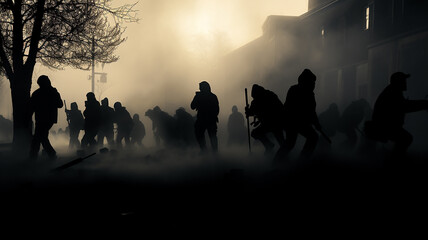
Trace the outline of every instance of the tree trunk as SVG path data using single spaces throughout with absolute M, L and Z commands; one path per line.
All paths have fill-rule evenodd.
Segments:
M 13 137 L 13 150 L 18 153 L 22 156 L 26 156 L 28 154 L 31 141 L 32 133 L 32 125 L 29 100 L 30 100 L 30 94 L 32 78 L 32 72 L 24 71 L 17 71 L 17 74 L 13 77 L 16 79 L 11 79 L 11 94 L 12 98 L 13 118 L 13 128 L 14 132 Z

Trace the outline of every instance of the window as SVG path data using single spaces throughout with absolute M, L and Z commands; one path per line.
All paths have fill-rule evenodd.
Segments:
M 365 21 L 366 19 L 365 24 L 365 30 L 368 30 L 370 27 L 370 6 L 367 6 L 366 9 L 366 14 Z

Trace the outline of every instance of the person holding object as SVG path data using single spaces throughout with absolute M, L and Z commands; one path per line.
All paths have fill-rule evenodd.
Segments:
M 195 122 L 195 135 L 200 147 L 202 153 L 206 151 L 205 131 L 207 131 L 210 139 L 212 149 L 214 153 L 218 152 L 217 126 L 219 110 L 219 104 L 217 96 L 211 92 L 211 89 L 209 83 L 205 81 L 199 82 L 199 87 L 200 91 L 196 93 L 191 103 L 191 109 L 197 111 L 197 118 Z
M 316 111 L 316 104 L 314 92 L 315 87 L 316 75 L 312 73 L 312 71 L 305 68 L 298 78 L 298 84 L 291 86 L 288 91 L 285 103 L 284 102 L 285 113 L 287 117 L 285 123 L 286 138 L 285 151 L 281 155 L 285 155 L 294 148 L 299 133 L 306 138 L 306 141 L 301 152 L 301 157 L 310 157 L 313 153 L 317 144 L 319 137 L 317 133 L 313 128 L 313 125 L 322 135 L 323 133 Z
M 283 133 L 284 109 L 282 104 L 277 95 L 273 92 L 264 88 L 257 84 L 253 84 L 251 92 L 251 96 L 253 99 L 250 105 L 245 108 L 245 113 L 248 120 L 248 116 L 254 116 L 255 120 L 251 125 L 252 125 L 256 128 L 251 131 L 251 136 L 255 139 L 261 141 L 265 149 L 264 155 L 268 156 L 272 154 L 275 144 L 270 141 L 268 137 L 268 133 L 272 133 L 278 142 L 280 149 L 283 148 L 285 141 Z

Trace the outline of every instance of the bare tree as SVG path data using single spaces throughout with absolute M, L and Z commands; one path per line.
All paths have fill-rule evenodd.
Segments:
M 14 136 L 13 141 L 15 146 L 28 146 L 31 133 L 31 116 L 29 110 L 29 103 L 33 72 L 36 61 L 53 68 L 61 69 L 64 65 L 82 69 L 89 69 L 92 60 L 103 63 L 110 63 L 118 60 L 118 56 L 114 55 L 115 50 L 125 39 L 121 37 L 124 30 L 122 23 L 137 21 L 136 15 L 135 4 L 128 4 L 117 7 L 112 7 L 112 0 L 0 0 L 0 73 L 4 73 L 9 81 L 11 89 L 14 127 Z

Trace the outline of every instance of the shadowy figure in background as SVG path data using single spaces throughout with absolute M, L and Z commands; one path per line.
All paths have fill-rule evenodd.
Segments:
M 13 123 L 11 120 L 4 118 L 1 114 L 0 117 L 0 141 L 12 142 L 13 130 Z
M 162 141 L 164 145 L 168 147 L 172 147 L 176 146 L 178 133 L 177 129 L 175 127 L 175 119 L 170 115 L 166 112 L 161 110 L 159 106 L 157 106 L 152 109 L 146 110 L 146 115 L 152 120 L 153 126 L 153 133 L 155 137 L 156 143 L 158 147 L 160 146 Z
M 314 92 L 316 77 L 309 69 L 305 69 L 298 78 L 298 84 L 292 86 L 288 89 L 286 100 L 284 104 L 286 115 L 287 117 L 285 123 L 286 137 L 286 150 L 284 154 L 286 154 L 294 148 L 299 133 L 307 139 L 301 152 L 301 157 L 310 157 L 313 153 L 317 144 L 319 137 L 313 127 L 314 125 L 317 130 L 321 131 L 321 127 L 316 112 L 316 104 Z
M 196 92 L 196 93 L 191 103 L 191 109 L 197 111 L 197 118 L 195 124 L 195 135 L 200 147 L 201 151 L 202 152 L 206 151 L 205 131 L 207 131 L 210 139 L 212 149 L 214 153 L 218 152 L 217 126 L 219 110 L 219 104 L 217 96 L 211 92 L 211 89 L 209 83 L 205 81 L 199 82 L 199 87 L 200 91 Z
M 114 121 L 117 125 L 117 130 L 116 143 L 119 149 L 120 148 L 122 147 L 122 140 L 124 139 L 126 146 L 130 146 L 130 137 L 133 126 L 133 121 L 129 113 L 126 109 L 120 102 L 116 102 L 114 105 L 115 112 Z
M 237 107 L 235 104 L 232 108 L 232 114 L 229 115 L 227 129 L 228 127 L 228 145 L 243 145 L 245 142 L 247 135 L 246 137 L 246 132 L 245 119 L 243 114 L 239 112 Z
M 114 122 L 115 112 L 113 108 L 109 106 L 109 102 L 107 97 L 102 100 L 101 99 L 100 115 L 101 119 L 100 123 L 100 127 L 98 133 L 97 140 L 99 145 L 102 146 L 104 145 L 104 138 L 106 138 L 108 144 L 111 148 L 114 144 Z
M 95 138 L 98 133 L 101 120 L 100 111 L 100 104 L 96 99 L 94 93 L 90 92 L 89 91 L 86 95 L 87 99 L 85 102 L 85 109 L 83 113 L 83 114 L 85 118 L 84 129 L 85 133 L 81 141 L 81 147 L 84 148 L 91 147 L 95 147 L 97 143 L 95 139 Z
M 337 103 L 333 103 L 329 105 L 328 109 L 323 112 L 319 114 L 318 118 L 321 126 L 323 126 L 323 129 L 326 134 L 330 139 L 334 137 L 335 136 L 338 129 L 337 130 L 340 120 L 340 113 L 338 109 Z M 330 150 L 332 145 L 322 138 L 319 142 L 319 145 L 322 149 L 326 150 Z
M 157 108 L 158 108 L 157 106 L 153 109 L 148 109 L 145 113 L 145 116 L 149 118 L 152 122 L 152 130 L 155 141 L 157 147 L 160 147 L 160 138 L 159 131 L 158 122 L 155 116 L 155 111 L 154 109 Z
M 83 117 L 82 113 L 78 108 L 78 106 L 76 102 L 72 102 L 71 104 L 71 108 L 70 110 L 66 110 L 67 121 L 69 122 L 69 136 L 70 138 L 69 143 L 69 147 L 70 149 L 75 148 L 79 148 L 81 144 L 79 140 L 79 135 L 80 131 L 84 129 L 84 123 L 85 121 Z
M 174 117 L 174 118 L 176 122 L 176 128 L 178 140 L 178 143 L 179 147 L 185 147 L 183 148 L 191 147 L 195 146 L 197 142 L 195 137 L 194 130 L 193 132 L 195 122 L 194 117 L 189 113 L 182 107 L 181 107 L 176 110 Z
M 48 138 L 49 132 L 53 124 L 57 123 L 58 113 L 58 108 L 63 108 L 63 103 L 60 95 L 56 89 L 51 86 L 51 82 L 47 75 L 41 75 L 37 81 L 39 88 L 32 95 L 30 99 L 30 106 L 31 116 L 34 112 L 35 116 L 35 132 L 32 141 L 30 151 L 30 158 L 37 158 L 40 148 L 40 144 L 42 144 L 44 150 L 51 159 L 56 159 L 56 152 L 52 146 Z
M 255 118 L 254 122 L 250 124 L 254 125 L 255 129 L 252 130 L 251 135 L 254 139 L 261 141 L 265 149 L 265 155 L 271 154 L 275 145 L 270 141 L 268 137 L 268 133 L 272 133 L 277 141 L 279 145 L 280 149 L 283 148 L 285 141 L 283 133 L 284 109 L 282 104 L 278 97 L 274 92 L 267 90 L 257 84 L 253 84 L 251 92 L 252 99 L 250 106 L 245 108 L 245 112 L 246 116 L 254 116 Z
M 399 158 L 404 156 L 408 148 L 411 144 L 413 140 L 413 136 L 407 131 L 403 127 L 406 113 L 420 111 L 428 108 L 428 100 L 409 100 L 404 98 L 403 92 L 407 90 L 407 79 L 411 75 L 400 72 L 396 72 L 390 76 L 390 83 L 382 92 L 378 97 L 375 103 L 373 111 L 372 120 L 365 123 L 365 132 L 367 137 L 375 140 L 384 142 L 391 141 L 395 143 L 394 152 L 394 157 Z
M 361 133 L 360 125 L 363 121 L 368 119 L 371 114 L 371 108 L 369 103 L 364 99 L 361 99 L 354 101 L 344 110 L 340 119 L 338 130 L 346 135 L 346 139 L 341 145 L 342 149 L 353 149 L 357 146 L 358 136 L 357 131 Z
M 133 145 L 137 144 L 138 146 L 142 147 L 143 145 L 142 141 L 146 134 L 145 128 L 144 124 L 140 121 L 139 114 L 134 114 L 133 117 L 133 126 L 130 137 L 131 137 L 131 144 Z

